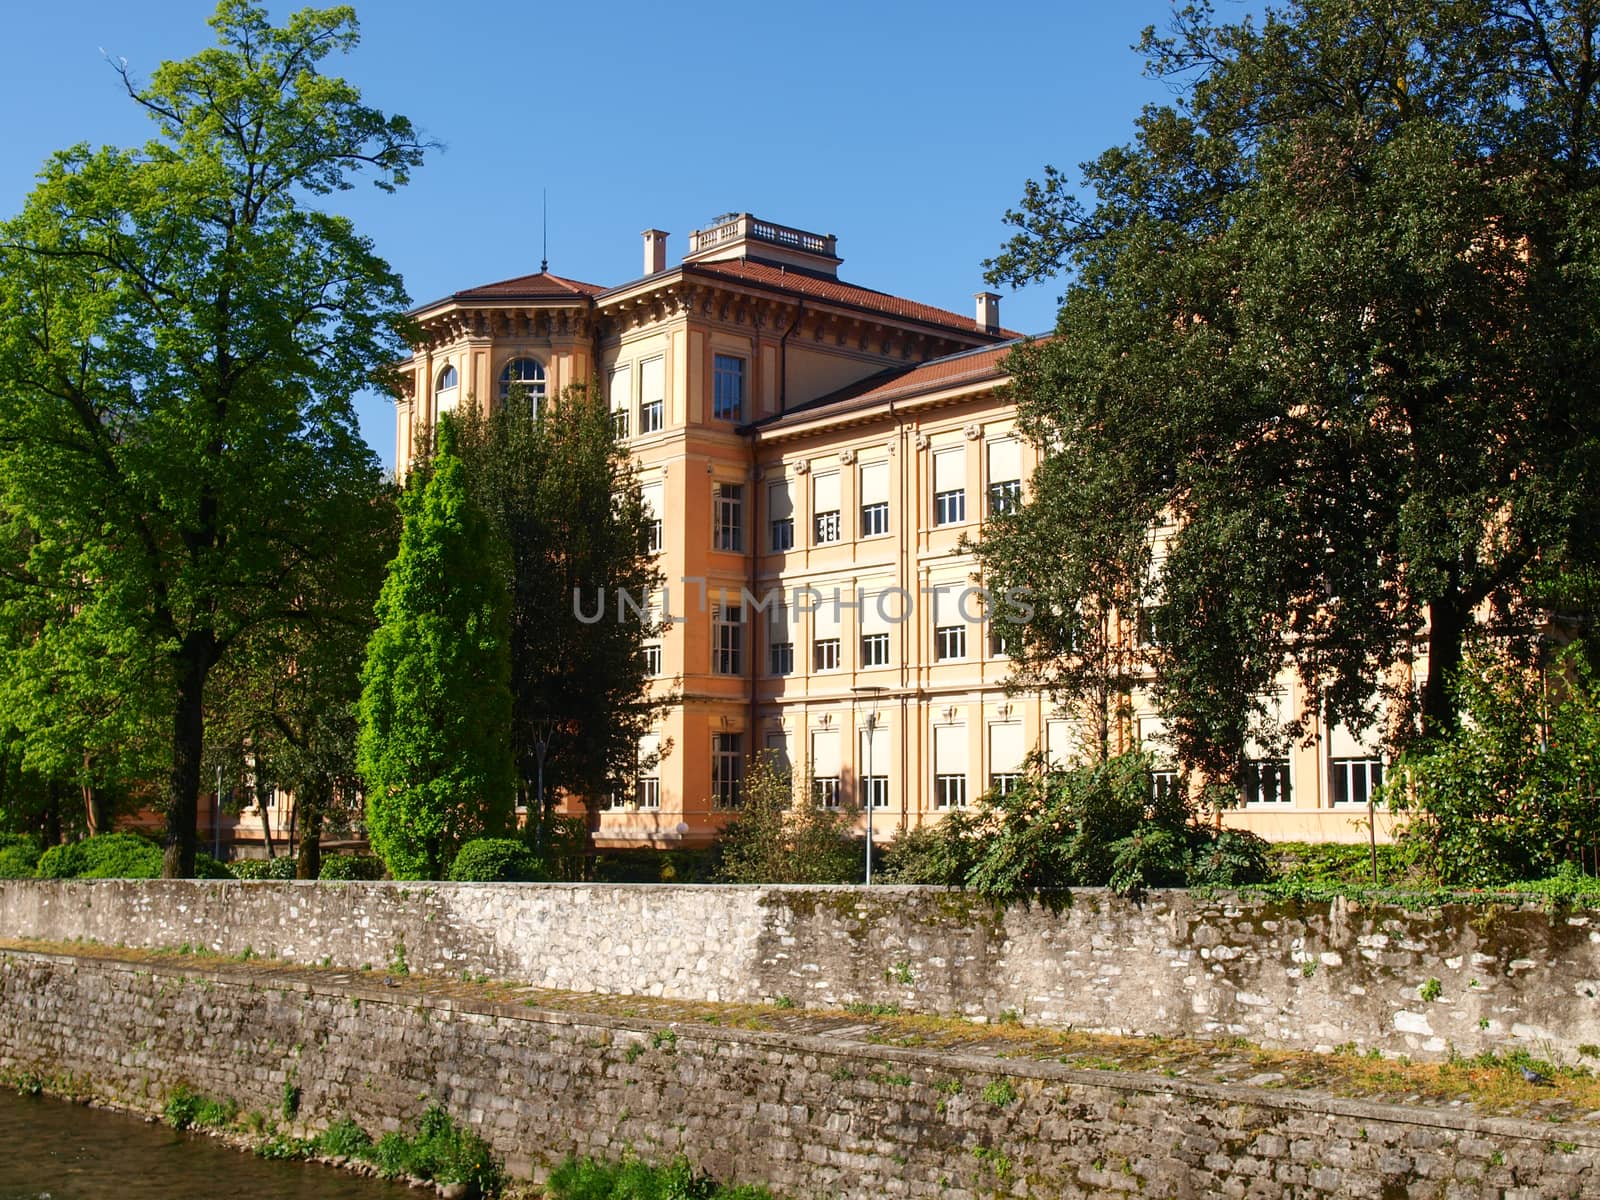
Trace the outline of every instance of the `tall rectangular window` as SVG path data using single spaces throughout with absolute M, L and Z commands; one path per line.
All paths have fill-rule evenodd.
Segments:
M 1022 491 L 1020 445 L 1013 439 L 998 439 L 987 444 L 989 515 L 993 516 L 1013 512 L 1020 508 Z
M 652 677 L 662 675 L 662 648 L 660 644 L 652 642 L 644 644 L 645 674 Z
M 964 725 L 934 726 L 934 775 L 936 807 L 941 809 L 964 808 L 967 802 L 967 760 L 966 729 Z
M 840 518 L 840 478 L 837 471 L 813 476 L 813 520 L 814 526 L 813 543 L 818 545 L 835 543 L 841 540 L 842 534 Z
M 886 770 L 890 760 L 889 730 L 880 725 L 871 730 L 861 729 L 859 736 L 858 778 L 859 800 L 863 808 L 886 809 L 889 804 L 888 776 Z
M 743 508 L 743 484 L 718 483 L 713 486 L 713 548 L 717 550 L 742 552 Z
M 811 760 L 809 765 L 814 799 L 820 807 L 835 808 L 839 806 L 841 790 L 841 774 L 840 736 L 838 730 L 814 731 L 811 740 Z
M 819 638 L 814 641 L 813 672 L 834 671 L 840 669 L 840 640 L 837 636 L 829 638 Z
M 768 611 L 769 674 L 776 676 L 788 675 L 794 671 L 794 649 L 787 608 L 781 604 Z
M 966 658 L 966 637 L 967 631 L 964 617 L 960 610 L 960 599 L 963 589 L 958 586 L 940 588 L 934 593 L 935 657 L 937 661 L 959 660 Z
M 743 767 L 742 733 L 718 733 L 712 734 L 712 801 L 716 808 L 734 808 L 740 804 Z
M 934 452 L 934 523 L 940 526 L 963 523 L 966 519 L 965 498 L 965 451 L 962 446 Z
M 652 733 L 641 737 L 639 741 L 634 799 L 638 808 L 652 810 L 660 809 L 660 783 L 659 778 L 660 736 Z
M 631 365 L 616 366 L 610 373 L 608 384 L 608 400 L 616 438 L 626 438 L 629 434 L 629 417 L 632 404 L 631 385 L 632 378 Z
M 640 365 L 639 434 L 645 434 L 660 431 L 664 426 L 664 404 L 665 382 L 664 357 L 658 356 L 644 361 Z
M 742 673 L 742 613 L 738 607 L 715 606 L 713 610 L 713 671 L 720 674 L 737 675 Z
M 887 462 L 863 463 L 859 469 L 858 477 L 860 516 L 860 537 L 883 536 L 889 532 L 889 468 Z
M 785 478 L 768 484 L 769 552 L 781 553 L 792 549 L 794 544 L 793 498 L 789 482 Z
M 716 354 L 714 358 L 713 377 L 713 417 L 718 420 L 737 421 L 742 420 L 745 395 L 745 361 L 738 357 Z
M 664 543 L 661 513 L 664 509 L 664 489 L 662 483 L 651 483 L 641 486 L 641 497 L 646 519 L 643 534 L 643 548 L 646 553 L 654 554 L 662 552 Z
M 989 729 L 989 787 L 999 795 L 1008 795 L 1020 781 L 1025 753 L 1023 730 L 1021 723 L 1010 722 L 990 724 Z

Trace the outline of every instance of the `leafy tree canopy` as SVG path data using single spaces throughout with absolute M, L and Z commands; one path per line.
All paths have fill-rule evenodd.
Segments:
M 1019 231 L 989 267 L 991 280 L 1019 284 L 1063 274 L 1067 283 L 1055 336 L 1012 355 L 1015 392 L 1026 428 L 1049 452 L 1024 511 L 998 521 L 982 549 L 983 566 L 1000 586 L 1032 586 L 1036 613 L 1000 623 L 1023 644 L 1020 678 L 1080 698 L 1107 671 L 1080 652 L 1084 625 L 1144 610 L 1154 632 L 1155 698 L 1170 717 L 1180 755 L 1219 780 L 1234 776 L 1247 738 L 1295 733 L 1271 728 L 1260 700 L 1290 661 L 1332 722 L 1369 727 L 1387 668 L 1429 657 L 1415 719 L 1427 735 L 1454 727 L 1457 708 L 1447 683 L 1475 626 L 1516 637 L 1581 604 L 1596 561 L 1600 488 L 1600 7 L 1589 3 L 1299 0 L 1254 19 L 1222 24 L 1204 3 L 1180 8 L 1169 33 L 1144 32 L 1149 71 L 1181 89 L 1175 102 L 1145 110 L 1132 140 L 1084 166 L 1087 202 L 1052 168 L 1007 217 Z
M 0 227 L 0 518 L 5 527 L 6 670 L 26 704 L 12 718 L 36 732 L 103 686 L 113 697 L 79 723 L 77 754 L 101 755 L 129 730 L 160 737 L 168 819 L 166 873 L 193 873 L 206 679 L 253 629 L 296 622 L 307 573 L 331 559 L 333 532 L 371 493 L 378 465 L 358 433 L 352 399 L 404 351 L 402 283 L 348 220 L 309 205 L 367 172 L 385 190 L 404 183 L 425 150 L 408 121 L 366 106 L 353 86 L 321 70 L 325 58 L 354 47 L 358 30 L 352 9 L 304 10 L 273 27 L 261 6 L 223 0 L 211 21 L 219 44 L 188 60 L 161 64 L 147 85 L 120 70 L 128 95 L 156 121 L 157 136 L 138 149 L 74 147 L 49 159 L 21 214 Z
M 512 819 L 514 774 L 510 748 L 509 607 L 501 546 L 490 521 L 469 496 L 450 418 L 440 423 L 437 451 L 428 471 L 414 473 L 401 503 L 405 526 L 377 605 L 378 626 L 368 646 L 360 705 L 359 766 L 367 788 L 368 832 L 373 848 L 395 878 L 442 878 L 464 842 L 481 835 L 504 833 Z
M 518 773 L 519 803 L 536 813 L 538 744 L 545 744 L 544 785 L 547 806 L 560 790 L 587 800 L 610 792 L 630 792 L 639 765 L 639 744 L 667 702 L 667 693 L 653 690 L 644 655 L 644 639 L 659 632 L 660 618 L 651 615 L 647 602 L 660 585 L 660 574 L 645 547 L 646 513 L 630 456 L 615 436 L 611 416 L 593 388 L 570 387 L 554 402 L 534 410 L 526 396 L 518 393 L 486 415 L 474 404 L 460 418 L 459 443 L 469 491 L 492 519 L 508 551 L 502 562 L 511 599 L 510 634 L 513 751 Z M 619 593 L 628 596 L 642 612 L 618 604 Z

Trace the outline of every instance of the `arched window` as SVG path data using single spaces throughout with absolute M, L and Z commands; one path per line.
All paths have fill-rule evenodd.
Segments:
M 531 358 L 517 358 L 510 361 L 501 372 L 499 383 L 499 396 L 502 403 L 508 399 L 514 386 L 521 386 L 536 409 L 540 407 L 545 397 L 545 370 L 541 363 Z
M 458 373 L 455 367 L 447 364 L 437 373 L 434 393 L 436 410 L 440 415 L 456 411 L 459 396 L 458 381 Z

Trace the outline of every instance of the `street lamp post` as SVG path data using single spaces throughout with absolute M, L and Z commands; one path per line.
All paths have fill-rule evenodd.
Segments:
M 873 792 L 874 771 L 873 766 L 874 737 L 877 726 L 876 700 L 887 689 L 881 686 L 859 686 L 852 689 L 854 693 L 868 696 L 875 706 L 868 714 L 866 722 L 867 744 L 867 763 L 866 786 L 862 789 L 866 808 L 866 864 L 865 885 L 870 887 L 872 882 L 873 836 L 873 811 L 875 799 Z

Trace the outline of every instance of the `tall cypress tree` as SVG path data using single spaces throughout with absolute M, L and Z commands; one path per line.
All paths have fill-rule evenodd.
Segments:
M 488 518 L 469 496 L 449 417 L 440 423 L 436 453 L 426 472 L 417 472 L 402 501 L 404 530 L 377 605 L 378 627 L 369 644 L 360 707 L 359 766 L 367 788 L 368 831 L 373 847 L 396 878 L 442 878 L 464 840 L 505 830 L 510 825 L 515 774 L 510 739 L 509 600 L 502 563 L 504 551 Z

